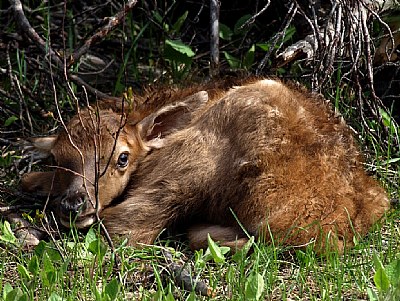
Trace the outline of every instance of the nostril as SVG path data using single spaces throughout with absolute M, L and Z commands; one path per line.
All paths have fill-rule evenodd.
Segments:
M 75 196 L 71 196 L 63 198 L 60 203 L 62 213 L 67 216 L 70 215 L 78 215 L 78 214 L 86 209 L 86 205 L 87 201 L 86 200 L 86 196 L 82 195 L 73 195 Z

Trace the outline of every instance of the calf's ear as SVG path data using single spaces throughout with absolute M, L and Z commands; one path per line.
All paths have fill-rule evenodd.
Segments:
M 52 136 L 42 137 L 29 138 L 25 140 L 20 143 L 21 145 L 24 156 L 30 156 L 35 161 L 39 160 L 43 160 L 50 157 L 52 155 L 51 151 L 54 146 L 57 139 L 56 135 Z
M 164 138 L 170 134 L 185 128 L 191 122 L 196 111 L 208 102 L 208 93 L 205 91 L 200 91 L 184 99 L 180 102 L 178 102 L 165 106 L 156 112 L 151 114 L 143 119 L 138 125 L 139 133 L 145 143 L 145 145 L 151 149 L 155 149 L 163 147 L 164 143 Z

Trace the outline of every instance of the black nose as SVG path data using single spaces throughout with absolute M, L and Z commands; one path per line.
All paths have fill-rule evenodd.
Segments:
M 66 216 L 75 216 L 86 209 L 87 205 L 87 199 L 88 199 L 86 195 L 78 194 L 79 195 L 74 195 L 63 198 L 60 203 L 61 209 L 61 213 Z

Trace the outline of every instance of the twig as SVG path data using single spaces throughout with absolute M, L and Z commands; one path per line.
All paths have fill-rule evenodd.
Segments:
M 96 95 L 98 98 L 103 99 L 107 99 L 116 100 L 120 101 L 121 99 L 120 98 L 111 96 L 98 90 L 87 83 L 78 76 L 74 74 L 70 73 L 68 73 L 68 78 L 69 78 L 73 81 L 79 85 L 83 86 L 92 93 Z
M 261 10 L 255 14 L 250 18 L 243 24 L 240 27 L 240 29 L 242 29 L 246 27 L 255 21 L 255 19 L 259 16 L 264 12 L 265 12 L 271 3 L 271 0 L 268 0 L 267 2 Z
M 62 66 L 62 62 L 58 55 L 52 49 L 39 35 L 32 27 L 26 17 L 24 13 L 21 1 L 17 0 L 11 0 L 11 5 L 14 11 L 14 15 L 17 23 L 20 28 L 21 32 L 27 35 L 44 53 L 49 54 L 51 59 L 55 62 L 57 66 Z
M 66 255 L 65 254 L 60 246 L 58 241 L 55 238 L 52 231 L 49 220 L 48 221 L 47 215 L 43 215 L 45 216 L 46 225 L 42 220 L 42 226 L 45 230 L 48 235 L 52 241 L 63 261 L 65 262 Z M 61 236 L 61 233 L 58 227 L 58 224 L 53 212 L 52 210 L 50 213 L 50 214 L 55 226 L 57 230 L 58 235 Z
M 13 197 L 24 200 L 31 203 L 33 202 L 37 202 L 37 197 L 34 196 L 36 195 L 22 193 L 18 191 L 12 190 L 3 186 L 0 186 L 0 192 L 5 193 Z M 43 207 L 43 204 L 42 206 L 38 205 L 27 204 L 25 205 L 16 205 L 12 206 L 0 207 L 0 212 L 4 212 L 8 210 L 27 209 L 37 209 L 39 206 L 39 209 Z
M 126 15 L 136 4 L 138 0 L 129 0 L 121 11 L 120 11 L 114 16 L 109 18 L 108 23 L 101 28 L 97 30 L 95 34 L 86 40 L 82 46 L 75 51 L 72 55 L 68 64 L 70 66 L 79 60 L 82 55 L 86 53 L 91 46 L 99 41 L 107 35 L 111 31 L 119 25 L 122 20 Z
M 273 51 L 278 51 L 281 47 L 284 35 L 285 35 L 288 28 L 292 22 L 295 15 L 296 15 L 297 11 L 297 6 L 293 3 L 292 3 L 288 10 L 288 12 L 285 17 L 285 18 L 282 23 L 282 25 L 276 34 L 271 38 L 269 42 L 271 45 L 270 49 L 267 52 L 264 56 L 264 57 L 259 64 L 256 70 L 256 75 L 257 75 L 261 74 L 271 55 Z M 278 42 L 279 39 L 281 39 L 281 42 L 277 50 L 275 47 Z

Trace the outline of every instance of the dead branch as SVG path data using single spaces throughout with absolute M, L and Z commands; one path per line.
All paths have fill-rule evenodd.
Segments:
M 51 49 L 50 45 L 47 45 L 46 43 L 32 27 L 26 17 L 23 11 L 23 8 L 20 0 L 10 0 L 11 4 L 14 11 L 16 22 L 20 28 L 21 32 L 27 35 L 38 47 L 43 53 L 50 55 L 50 59 L 54 61 L 58 67 L 63 65 L 62 61 L 59 57 L 56 52 Z M 45 58 L 48 59 L 48 57 Z
M 68 78 L 70 79 L 77 84 L 84 87 L 89 91 L 95 95 L 99 99 L 108 99 L 118 101 L 118 102 L 121 101 L 121 98 L 111 96 L 102 92 L 95 88 L 90 85 L 83 80 L 77 75 L 72 73 L 68 73 Z
M 297 6 L 293 3 L 292 3 L 288 10 L 288 12 L 286 15 L 281 27 L 276 34 L 272 37 L 270 41 L 271 45 L 277 45 L 278 41 L 284 39 L 282 39 L 286 33 L 293 20 L 293 19 L 297 12 Z M 256 75 L 261 74 L 267 63 L 273 51 L 275 50 L 274 47 L 270 47 L 270 48 L 267 52 L 264 57 L 259 64 L 256 70 Z M 282 42 L 278 46 L 278 51 L 282 46 Z M 293 60 L 289 58 L 285 61 Z M 283 65 L 279 66 L 280 67 Z
M 64 77 L 73 81 L 79 85 L 83 86 L 98 97 L 104 99 L 109 99 L 111 98 L 117 100 L 117 98 L 112 97 L 94 88 L 83 80 L 77 75 L 69 71 L 69 67 L 80 59 L 81 56 L 87 52 L 92 45 L 103 39 L 114 29 L 118 26 L 129 11 L 134 7 L 138 0 L 129 0 L 123 9 L 114 16 L 109 18 L 108 23 L 101 28 L 97 30 L 95 34 L 86 40 L 81 47 L 76 50 L 71 56 L 66 68 L 61 68 L 64 64 L 64 63 L 57 53 L 43 39 L 31 26 L 24 13 L 21 1 L 17 0 L 11 1 L 16 21 L 21 31 L 27 35 L 42 52 L 46 54 L 46 59 L 50 62 L 48 63 L 54 62 L 57 67 L 57 73 L 59 73 L 61 69 L 64 69 Z
M 106 36 L 119 25 L 126 15 L 136 4 L 138 0 L 129 0 L 121 11 L 120 11 L 114 16 L 109 18 L 108 23 L 101 28 L 97 30 L 95 34 L 86 40 L 81 47 L 76 50 L 71 56 L 68 66 L 70 66 L 79 60 L 80 57 L 85 53 L 86 53 L 91 46 L 101 40 Z
M 25 201 L 30 204 L 25 204 L 9 206 L 0 207 L 0 213 L 9 211 L 13 210 L 28 209 L 39 209 L 43 208 L 43 205 L 32 204 L 37 202 L 39 196 L 37 196 L 30 194 L 26 194 L 19 191 L 10 189 L 5 187 L 2 185 L 0 185 L 0 192 L 8 195 L 14 198 L 16 198 Z

